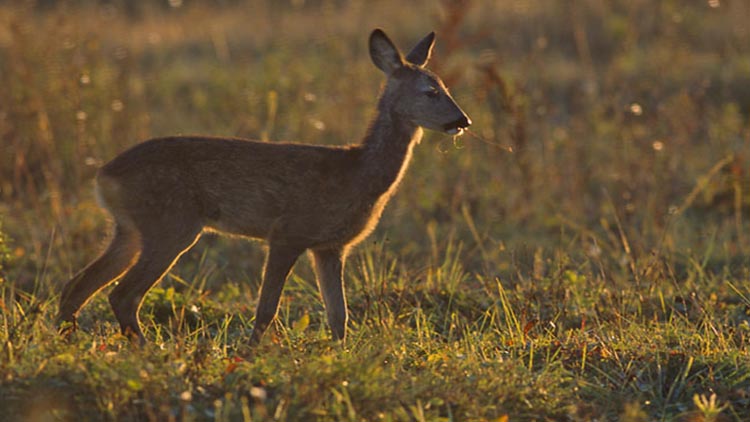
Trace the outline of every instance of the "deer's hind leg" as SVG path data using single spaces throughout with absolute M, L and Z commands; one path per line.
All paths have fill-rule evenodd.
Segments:
M 114 234 L 107 249 L 99 257 L 78 273 L 65 285 L 61 294 L 60 305 L 56 323 L 60 325 L 67 322 L 73 325 L 67 329 L 75 328 L 76 315 L 92 296 L 122 275 L 132 264 L 140 248 L 137 231 L 133 228 L 122 224 L 117 224 L 114 228 Z
M 197 223 L 184 225 L 185 221 L 177 218 L 171 223 L 151 224 L 146 228 L 141 228 L 141 253 L 137 261 L 124 275 L 109 296 L 109 302 L 120 325 L 122 333 L 134 340 L 144 343 L 145 339 L 140 328 L 138 313 L 145 294 L 167 273 L 182 254 L 192 247 L 199 237 L 203 226 Z

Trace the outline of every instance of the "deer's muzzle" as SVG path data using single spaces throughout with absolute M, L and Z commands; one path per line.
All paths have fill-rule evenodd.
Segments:
M 463 130 L 469 127 L 472 123 L 469 117 L 464 114 L 462 117 L 452 122 L 443 125 L 444 130 L 449 134 L 453 135 L 462 134 Z

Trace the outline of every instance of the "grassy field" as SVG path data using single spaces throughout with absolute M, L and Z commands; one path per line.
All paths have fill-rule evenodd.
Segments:
M 750 416 L 750 4 L 728 0 L 426 1 L 286 1 L 53 2 L 0 2 L 0 419 L 14 421 L 100 420 L 197 421 L 562 421 L 744 421 Z M 367 38 L 373 27 L 382 27 L 405 49 L 433 29 L 439 34 L 431 68 L 441 75 L 473 121 L 472 132 L 458 139 L 428 132 L 416 150 L 412 165 L 376 232 L 352 253 L 345 272 L 351 319 L 347 344 L 332 341 L 308 258 L 303 256 L 287 284 L 278 321 L 252 356 L 240 357 L 253 323 L 264 249 L 259 243 L 205 236 L 147 298 L 141 314 L 149 344 L 138 350 L 121 336 L 103 293 L 82 311 L 79 330 L 68 342 L 58 336 L 53 323 L 61 285 L 98 253 L 107 238 L 107 217 L 96 205 L 92 187 L 96 168 L 129 146 L 153 136 L 195 133 L 326 144 L 358 143 L 373 112 L 382 76 L 368 57 Z

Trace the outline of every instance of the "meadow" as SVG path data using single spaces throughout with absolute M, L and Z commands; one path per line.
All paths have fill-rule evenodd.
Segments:
M 122 420 L 127 421 L 750 421 L 750 17 L 750 5 L 743 1 L 549 0 L 387 0 L 181 1 L 156 2 L 42 1 L 0 2 L 0 419 L 12 421 Z M 345 272 L 350 312 L 347 343 L 332 341 L 308 257 L 302 256 L 286 285 L 278 319 L 257 349 L 243 353 L 252 327 L 264 253 L 262 243 L 206 235 L 147 297 L 141 315 L 148 344 L 140 349 L 121 336 L 103 291 L 79 315 L 80 330 L 66 340 L 53 324 L 62 284 L 99 253 L 108 236 L 107 216 L 96 204 L 92 185 L 96 169 L 128 147 L 152 137 L 176 134 L 204 134 L 334 145 L 357 143 L 365 133 L 384 76 L 370 62 L 366 39 L 373 28 L 382 27 L 404 49 L 435 29 L 438 43 L 429 67 L 442 77 L 474 124 L 460 139 L 426 131 L 404 180 L 375 232 L 351 253 Z

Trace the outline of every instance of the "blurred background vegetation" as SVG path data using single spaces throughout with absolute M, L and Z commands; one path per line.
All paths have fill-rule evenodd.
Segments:
M 374 250 L 401 283 L 429 286 L 439 267 L 455 263 L 464 292 L 480 291 L 483 281 L 498 279 L 511 290 L 527 320 L 552 320 L 569 327 L 632 312 L 647 320 L 666 308 L 682 310 L 698 303 L 719 309 L 721 322 L 735 328 L 748 326 L 750 249 L 750 3 L 739 0 L 562 0 L 410 0 L 160 1 L 41 1 L 0 2 L 0 226 L 3 232 L 0 280 L 23 301 L 55 297 L 64 282 L 96 255 L 107 234 L 106 216 L 95 204 L 92 179 L 98 167 L 131 145 L 152 137 L 176 134 L 205 134 L 335 145 L 359 142 L 372 115 L 382 76 L 368 59 L 367 36 L 374 27 L 381 27 L 405 50 L 431 30 L 437 31 L 437 47 L 429 67 L 441 75 L 474 123 L 470 133 L 456 140 L 429 132 L 415 152 L 411 168 L 374 235 L 362 246 L 349 272 L 359 276 Z M 173 279 L 200 279 L 207 291 L 240 285 L 248 314 L 256 294 L 263 254 L 257 244 L 207 237 L 181 261 L 167 285 L 182 286 Z M 350 289 L 355 320 L 364 318 L 370 297 L 359 297 L 356 283 Z M 734 345 L 729 348 L 747 357 L 746 331 L 737 330 Z M 576 299 L 577 309 L 564 303 L 577 288 L 589 297 Z M 308 263 L 296 265 L 301 278 L 312 279 Z M 93 304 L 105 316 L 105 299 Z
M 386 236 L 398 254 L 426 255 L 431 240 L 459 239 L 466 243 L 466 260 L 495 262 L 500 272 L 524 249 L 553 249 L 564 244 L 617 259 L 620 251 L 636 261 L 658 254 L 699 255 L 712 243 L 717 247 L 710 258 L 727 261 L 744 256 L 748 246 L 744 231 L 750 196 L 747 116 L 750 105 L 749 5 L 736 1 L 461 1 L 437 2 L 291 1 L 174 1 L 166 2 L 26 2 L 2 5 L 0 16 L 0 138 L 0 194 L 6 230 L 13 240 L 16 268 L 27 268 L 13 277 L 23 285 L 34 280 L 40 267 L 46 267 L 56 285 L 88 260 L 105 233 L 104 217 L 93 202 L 91 181 L 97 167 L 131 145 L 154 136 L 196 133 L 328 144 L 358 143 L 368 122 L 382 77 L 370 63 L 365 43 L 370 29 L 383 26 L 405 48 L 431 29 L 438 32 L 437 50 L 431 67 L 443 77 L 474 121 L 473 132 L 484 139 L 513 149 L 513 153 L 467 135 L 454 144 L 445 136 L 429 133 L 417 153 L 408 178 L 394 200 L 375 239 Z M 622 238 L 627 238 L 630 251 L 623 251 Z M 232 261 L 223 250 L 218 260 Z

